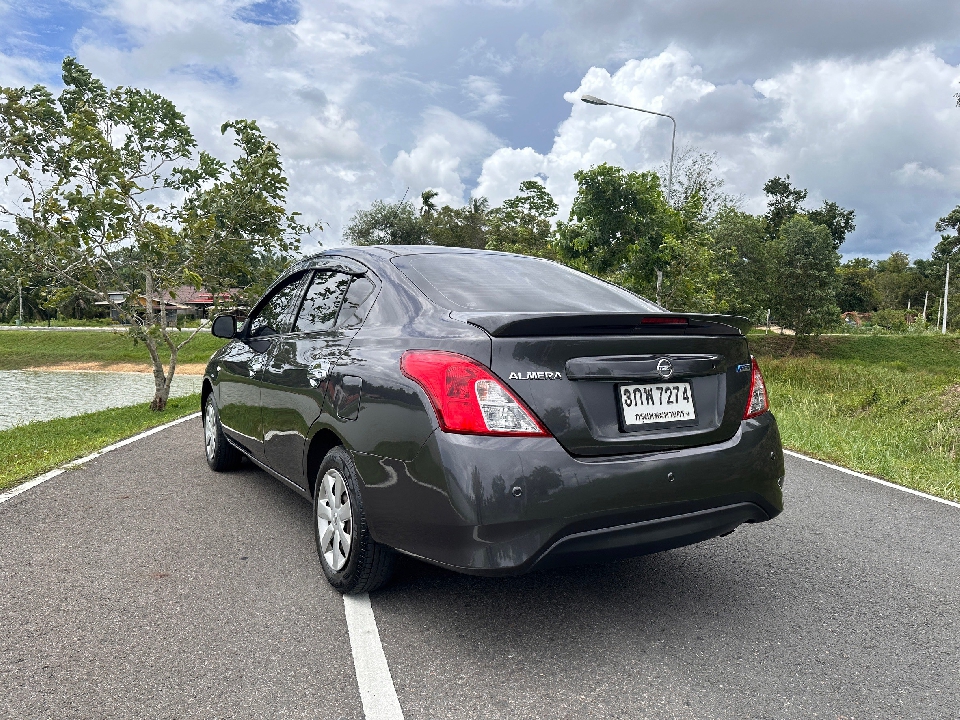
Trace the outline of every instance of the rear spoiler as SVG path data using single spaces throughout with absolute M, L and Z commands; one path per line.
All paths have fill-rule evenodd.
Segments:
M 508 313 L 451 312 L 451 318 L 480 327 L 493 337 L 522 337 L 588 335 L 745 335 L 754 324 L 745 317 L 715 314 L 669 313 Z

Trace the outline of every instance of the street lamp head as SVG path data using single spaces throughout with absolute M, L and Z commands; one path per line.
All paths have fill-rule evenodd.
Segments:
M 589 104 L 598 105 L 608 105 L 608 102 L 597 97 L 590 95 L 583 95 L 581 98 L 582 101 Z

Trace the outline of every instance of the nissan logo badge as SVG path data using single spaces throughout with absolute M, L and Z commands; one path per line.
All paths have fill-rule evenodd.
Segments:
M 664 379 L 668 379 L 673 375 L 674 370 L 672 362 L 666 358 L 659 359 L 657 366 L 657 373 Z

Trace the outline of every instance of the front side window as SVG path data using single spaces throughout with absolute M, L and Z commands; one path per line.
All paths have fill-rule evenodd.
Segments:
M 307 274 L 302 274 L 293 278 L 280 288 L 276 290 L 250 321 L 250 336 L 255 338 L 268 336 L 287 332 L 289 327 L 290 315 L 289 311 L 293 303 L 298 297 L 307 278 Z
M 351 277 L 342 273 L 330 271 L 318 271 L 314 275 L 305 295 L 303 303 L 293 328 L 293 332 L 312 332 L 330 329 L 334 324 L 347 287 L 350 283 Z

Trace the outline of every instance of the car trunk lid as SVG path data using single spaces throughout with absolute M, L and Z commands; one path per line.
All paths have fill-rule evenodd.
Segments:
M 491 369 L 527 404 L 569 453 L 579 456 L 603 456 L 667 451 L 722 442 L 737 434 L 746 404 L 750 379 L 750 363 L 746 340 L 741 331 L 750 325 L 746 319 L 713 315 L 642 313 L 579 314 L 575 313 L 452 313 L 455 318 L 485 329 L 492 337 Z M 667 384 L 691 392 L 694 418 L 627 426 L 621 398 L 627 385 L 641 393 Z M 667 378 L 661 370 L 665 360 L 671 368 Z

